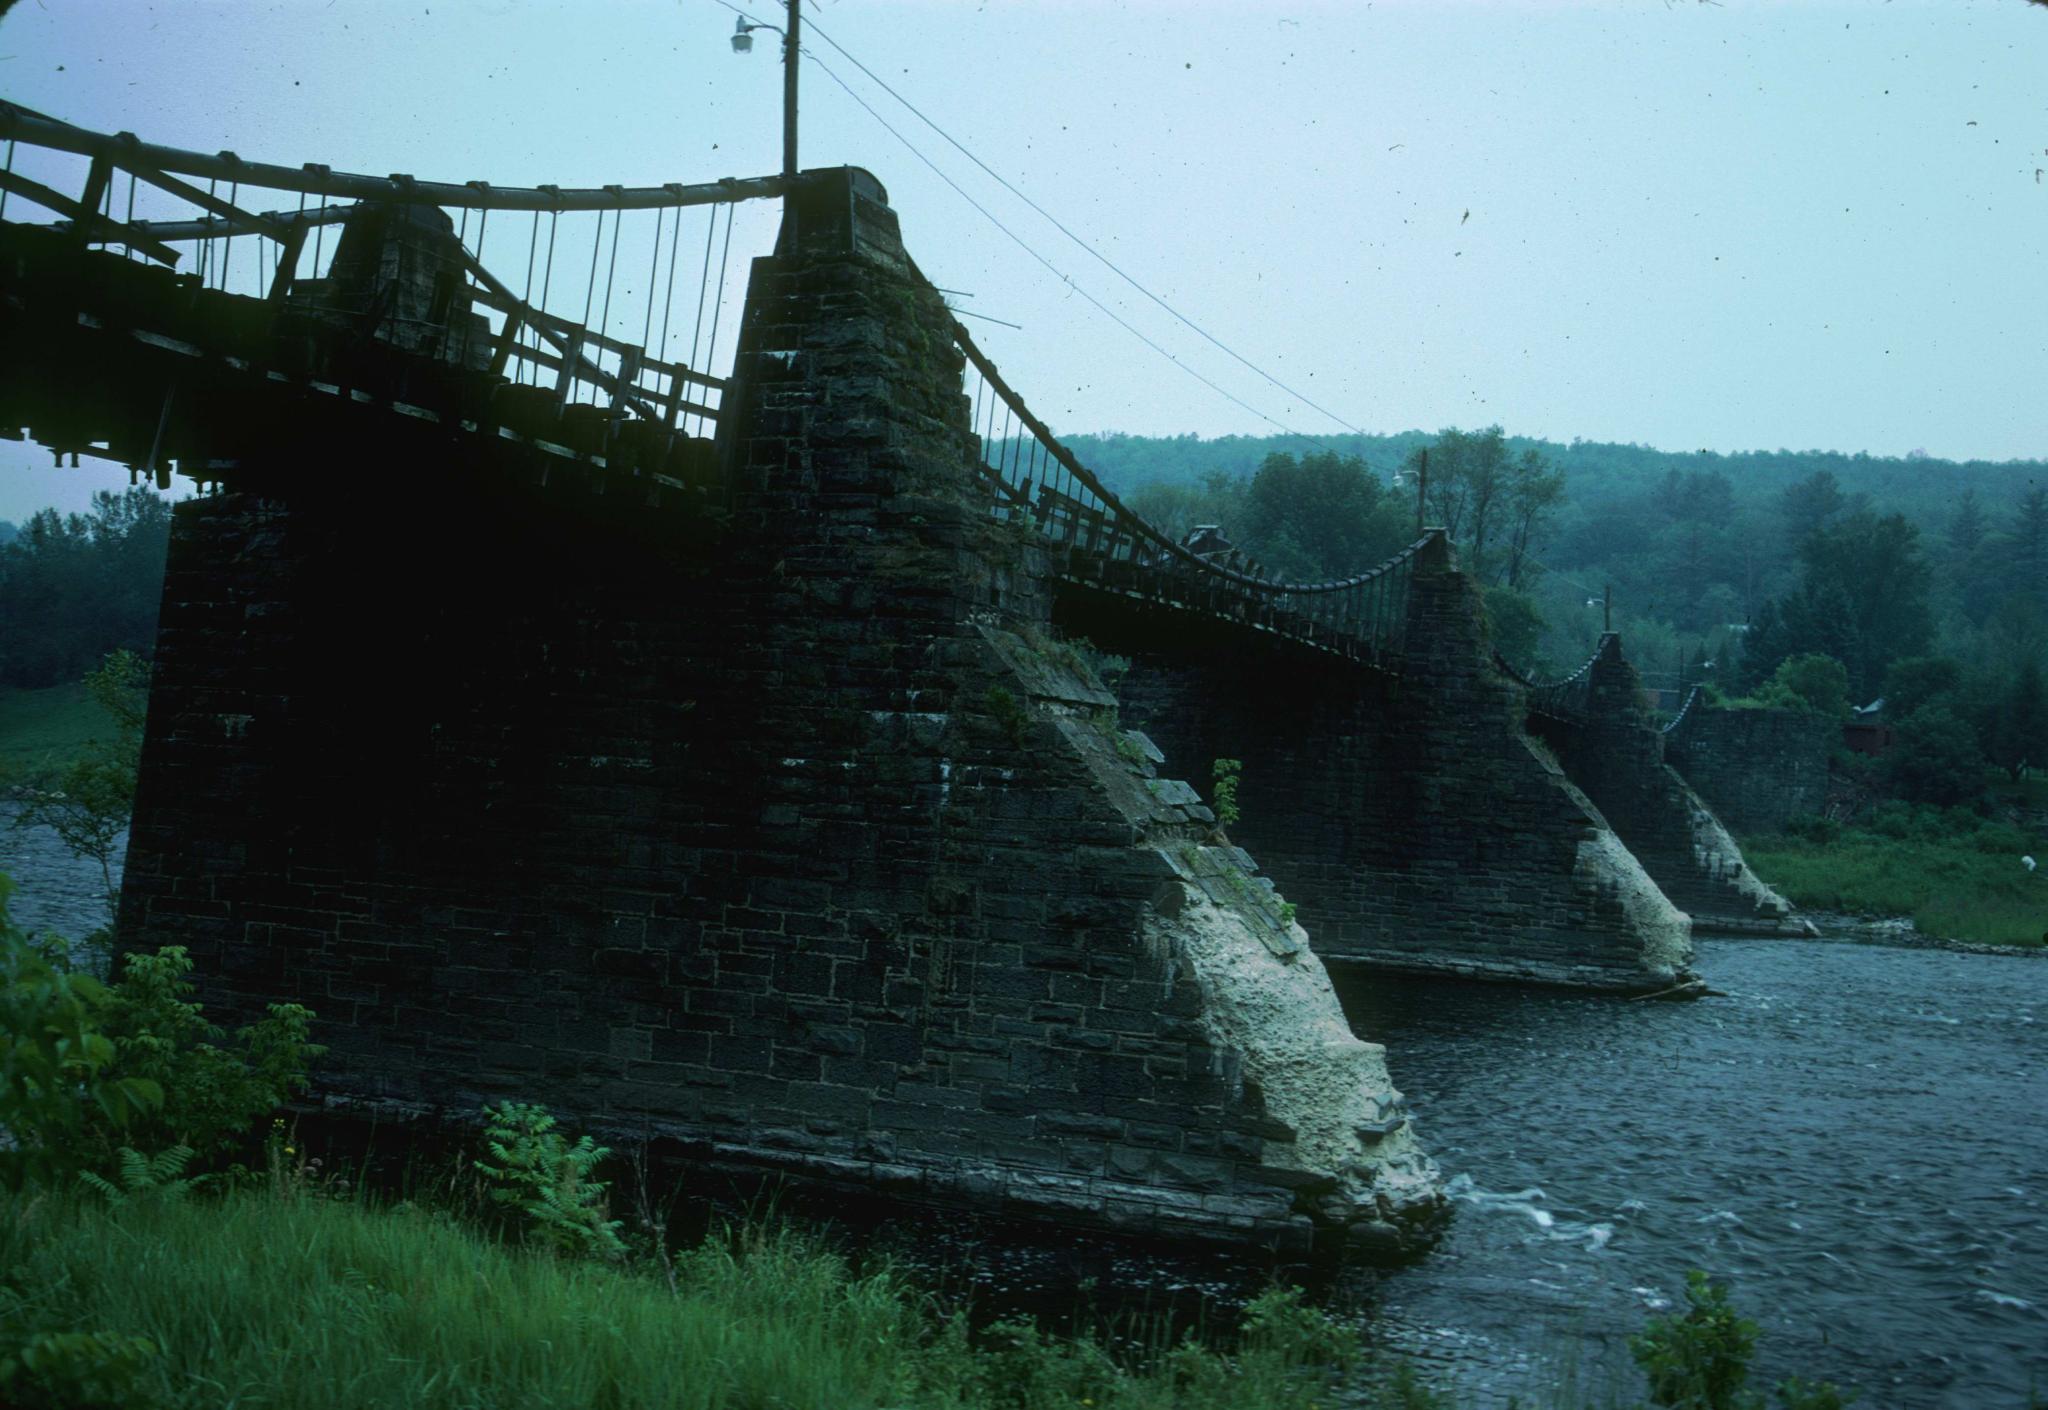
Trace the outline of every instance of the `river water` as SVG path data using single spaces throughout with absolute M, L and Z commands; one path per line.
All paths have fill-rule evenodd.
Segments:
M 1457 1212 L 1439 1248 L 1411 1268 L 1345 1274 L 1317 1291 L 1326 1304 L 1457 1388 L 1462 1405 L 1504 1405 L 1514 1392 L 1538 1406 L 1565 1375 L 1593 1398 L 1638 1396 L 1624 1342 L 1648 1317 L 1680 1300 L 1689 1267 L 1732 1280 L 1738 1305 L 1759 1323 L 1758 1382 L 1796 1375 L 1860 1386 L 1871 1410 L 1993 1410 L 2048 1393 L 2048 960 L 1879 947 L 1826 936 L 1816 941 L 1700 939 L 1697 966 L 1728 997 L 1681 1004 L 1337 973 L 1338 990 L 1358 1031 L 1388 1045 L 1392 1070 L 1450 1183 Z M 1215 1256 L 1170 1260 L 1117 1245 L 922 1220 L 883 1236 L 949 1287 L 998 1309 L 1059 1311 L 1085 1275 L 1096 1311 L 1239 1301 L 1264 1275 Z M 0 812 L 0 869 L 17 880 L 16 922 L 77 938 L 103 921 L 97 869 L 70 859 L 47 835 L 9 831 Z
M 2025 1407 L 2031 1388 L 2048 1397 L 2048 1023 L 2048 959 L 1878 947 L 1823 938 L 1815 941 L 1700 939 L 1697 966 L 1727 997 L 1680 1004 L 1339 975 L 1339 989 L 1356 1028 L 1380 1042 L 1457 1199 L 1457 1216 L 1441 1248 L 1415 1267 L 1354 1285 L 1389 1340 L 1443 1366 L 1482 1403 L 1502 1396 L 1532 1358 L 1544 1362 L 1531 1383 L 1554 1382 L 1559 1362 L 1574 1362 L 1588 1390 L 1628 1385 L 1625 1337 L 1681 1296 L 1688 1267 L 1733 1280 L 1737 1303 L 1762 1326 L 1756 1369 L 1767 1380 L 1793 1374 L 1862 1386 L 1865 1406 Z
M 17 809 L 0 800 L 0 873 L 12 878 L 16 889 L 8 906 L 12 921 L 23 930 L 55 934 L 76 942 L 110 923 L 110 910 L 106 898 L 106 882 L 97 864 L 74 858 L 48 829 L 18 829 L 13 826 Z M 113 881 L 118 886 L 126 841 L 125 832 L 117 849 Z

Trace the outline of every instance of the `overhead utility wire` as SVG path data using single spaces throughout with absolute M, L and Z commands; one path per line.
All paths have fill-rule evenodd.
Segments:
M 1188 328 L 1256 375 L 1356 434 L 1368 433 L 1282 382 L 1217 339 L 1143 285 L 945 131 L 812 21 L 810 28 L 876 84 L 1004 188 L 1036 212 L 1086 252 Z
M 839 86 L 862 108 L 992 224 L 1075 293 L 1157 353 L 1219 395 L 1290 436 L 1304 440 L 1334 452 L 1335 448 L 1314 436 L 1293 429 L 1231 393 L 1185 363 L 1104 304 L 1049 261 L 976 200 L 807 48 L 803 50 L 816 67 Z

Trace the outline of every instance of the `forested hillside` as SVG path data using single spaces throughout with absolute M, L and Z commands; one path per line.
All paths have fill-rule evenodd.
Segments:
M 1909 749 L 1929 754 L 1908 792 L 1933 797 L 1989 761 L 2012 774 L 2048 755 L 2048 714 L 2041 681 L 2048 670 L 2048 462 L 1949 462 L 1917 452 L 1898 458 L 1823 452 L 1673 453 L 1642 446 L 1521 439 L 1494 429 L 1323 438 L 1072 436 L 1066 443 L 1126 501 L 1172 532 L 1212 522 L 1279 577 L 1314 580 L 1348 575 L 1383 559 L 1415 535 L 1422 452 L 1428 451 L 1428 522 L 1448 528 L 1465 565 L 1482 580 L 1501 649 L 1542 675 L 1569 671 L 1588 655 L 1608 614 L 1650 683 L 1675 690 L 1705 680 L 1732 697 L 1761 691 L 1804 701 L 1799 688 L 1858 704 L 1886 694 Z M 1809 658 L 1827 659 L 1825 690 Z
M 1828 451 L 1672 452 L 1641 446 L 1575 440 L 1568 444 L 1501 434 L 1499 447 L 1510 465 L 1533 453 L 1562 486 L 1527 549 L 1538 570 L 1526 576 L 1553 631 L 1545 643 L 1560 651 L 1587 638 L 1562 610 L 1611 586 L 1617 614 L 1652 632 L 1643 645 L 1667 656 L 1681 643 L 1694 652 L 1704 640 L 1717 647 L 1729 624 L 1744 624 L 1801 582 L 1800 544 L 1809 533 L 1861 513 L 1900 516 L 1918 531 L 1917 549 L 1933 571 L 1931 608 L 1981 625 L 2011 590 L 2040 597 L 2040 578 L 2025 582 L 2028 565 L 2040 565 L 2038 509 L 2027 510 L 2028 497 L 2048 486 L 2048 462 L 1954 462 L 1926 456 L 1877 457 Z M 1181 519 L 1201 509 L 1233 509 L 1231 482 L 1248 487 L 1268 457 L 1357 459 L 1372 480 L 1407 497 L 1411 526 L 1413 481 L 1402 476 L 1418 449 L 1438 443 L 1436 434 L 1411 431 L 1385 436 L 1149 437 L 1114 434 L 1069 436 L 1065 442 L 1118 493 Z M 1250 547 L 1258 535 L 1240 512 L 1225 528 Z M 1364 567 L 1385 544 L 1361 541 L 1354 561 L 1334 569 Z

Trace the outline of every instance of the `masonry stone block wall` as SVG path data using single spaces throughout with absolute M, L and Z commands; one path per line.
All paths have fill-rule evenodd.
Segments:
M 944 305 L 908 265 L 878 186 L 852 171 L 818 181 L 753 276 L 725 445 L 731 494 L 717 523 L 681 520 L 597 476 L 519 487 L 424 460 L 381 466 L 375 448 L 290 445 L 236 473 L 237 491 L 178 509 L 121 925 L 124 946 L 189 945 L 212 1004 L 234 1019 L 286 998 L 317 1010 L 321 1094 L 343 1110 L 464 1116 L 497 1097 L 542 1101 L 587 1130 L 673 1142 L 695 1160 L 1105 1226 L 1300 1248 L 1321 1235 L 1382 1248 L 1412 1246 L 1440 1201 L 1377 1047 L 1352 1037 L 1317 961 L 1243 854 L 1213 844 L 1198 800 L 1104 720 L 1111 700 L 1084 663 L 1044 634 L 1043 562 L 966 490 L 973 437 Z
M 1535 723 L 1553 745 L 1568 775 L 1592 800 L 1626 846 L 1672 902 L 1691 915 L 1696 929 L 1773 927 L 1785 922 L 1792 907 L 1751 873 L 1738 848 L 1706 804 L 1665 761 L 1666 740 L 1646 708 L 1640 675 L 1626 657 L 1619 635 L 1605 633 L 1589 669 L 1583 720 L 1570 724 L 1539 720 Z
M 1840 730 L 1833 722 L 1807 714 L 1778 710 L 1712 708 L 1696 702 L 1668 736 L 1667 757 L 1728 827 L 1740 835 L 1779 832 L 1791 818 L 1820 814 L 1826 799 L 1830 755 L 1839 742 Z
M 1125 718 L 1159 743 L 1173 768 L 1207 780 L 1214 758 L 1241 759 L 1240 820 L 1231 829 L 1296 904 L 1321 956 L 1398 971 L 1642 991 L 1669 986 L 1691 956 L 1687 921 L 1659 893 L 1543 745 L 1524 732 L 1522 691 L 1493 669 L 1475 585 L 1440 556 L 1420 563 L 1410 594 L 1403 668 L 1398 678 L 1280 643 L 1191 632 L 1177 646 L 1164 624 L 1076 596 L 1060 608 L 1068 623 L 1134 660 L 1119 689 Z

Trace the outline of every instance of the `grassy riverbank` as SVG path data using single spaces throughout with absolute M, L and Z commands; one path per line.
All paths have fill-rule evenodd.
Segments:
M 0 783 L 55 774 L 79 758 L 90 741 L 112 738 L 116 725 L 93 699 L 82 682 L 35 690 L 0 688 Z
M 662 1266 L 650 1257 L 630 1266 L 555 1256 L 501 1243 L 463 1220 L 407 1205 L 383 1210 L 349 1197 L 321 1198 L 288 1182 L 203 1198 L 145 1198 L 112 1210 L 74 1193 L 6 1196 L 0 1236 L 0 1339 L 18 1346 L 29 1333 L 106 1333 L 98 1350 L 68 1353 L 101 1382 L 103 1402 L 142 1407 L 200 1405 L 363 1407 L 910 1407 L 1309 1407 L 1321 1403 L 1356 1350 L 1355 1334 L 1279 1293 L 1255 1303 L 1238 1344 L 1219 1350 L 1186 1343 L 1129 1367 L 1091 1342 L 1044 1338 L 1025 1326 L 1001 1324 L 970 1337 L 964 1319 L 946 1316 L 888 1268 L 861 1270 L 789 1230 L 716 1237 Z M 1390 1409 L 1442 1404 L 1401 1376 L 1349 1403 Z
M 2041 945 L 2048 936 L 2048 850 L 2041 839 L 2011 825 L 1988 821 L 1960 809 L 1909 808 L 1894 804 L 1878 809 L 1866 825 L 1851 827 L 1815 822 L 1784 835 L 1744 839 L 1743 854 L 1758 875 L 1799 906 L 1877 916 L 1908 916 L 1924 934 L 1941 938 L 1998 944 Z M 2034 855 L 2040 868 L 2030 873 L 2020 860 L 2023 855 Z

